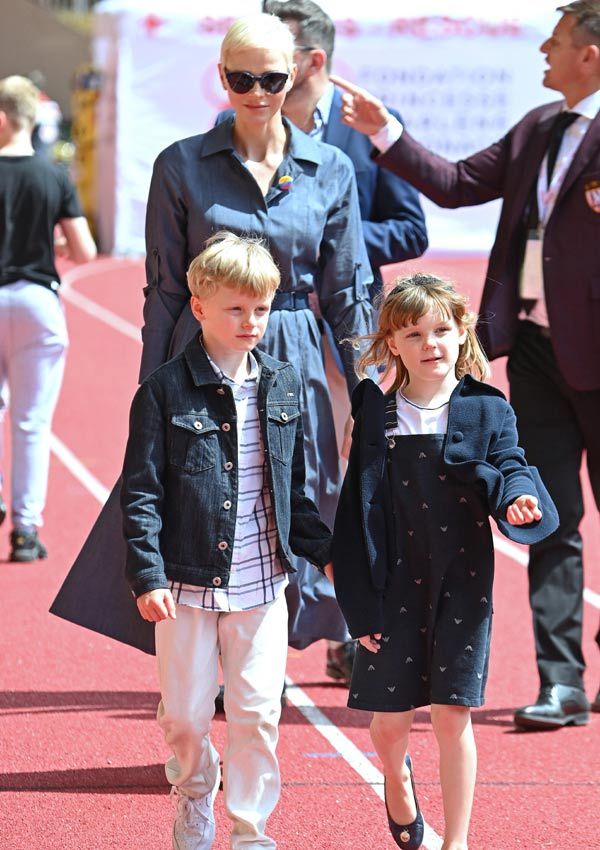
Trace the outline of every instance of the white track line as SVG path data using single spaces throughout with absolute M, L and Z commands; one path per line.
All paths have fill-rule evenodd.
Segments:
M 61 296 L 69 303 L 101 322 L 141 345 L 141 331 L 139 327 L 128 321 L 72 288 L 73 284 L 91 276 L 95 276 L 99 273 L 112 273 L 123 266 L 124 261 L 110 258 L 105 258 L 90 266 L 85 266 L 72 269 L 63 275 L 61 289 Z
M 75 290 L 71 288 L 62 293 L 64 300 L 73 305 L 127 337 L 141 344 L 141 332 L 139 327 L 123 319 L 113 312 L 103 307 Z
M 108 498 L 110 491 L 102 485 L 67 446 L 53 433 L 50 435 L 50 447 L 52 452 L 82 486 L 103 506 Z

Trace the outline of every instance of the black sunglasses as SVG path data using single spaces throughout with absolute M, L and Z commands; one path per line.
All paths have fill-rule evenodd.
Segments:
M 289 73 L 277 72 L 266 72 L 258 76 L 246 71 L 229 71 L 225 70 L 225 76 L 230 87 L 235 93 L 242 94 L 248 93 L 253 88 L 255 83 L 258 82 L 260 87 L 268 94 L 276 94 L 282 91 L 289 77 Z

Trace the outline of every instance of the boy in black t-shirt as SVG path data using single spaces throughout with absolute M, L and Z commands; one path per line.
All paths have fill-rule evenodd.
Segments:
M 47 553 L 37 534 L 45 504 L 48 476 L 50 427 L 62 380 L 65 353 L 68 342 L 64 314 L 58 298 L 59 279 L 54 262 L 54 227 L 59 224 L 64 234 L 70 259 L 76 262 L 85 262 L 95 257 L 96 249 L 86 221 L 81 212 L 75 190 L 64 169 L 34 155 L 31 138 L 40 91 L 25 77 L 11 76 L 0 81 L 0 460 L 3 446 L 2 422 L 7 399 L 10 395 L 12 450 L 11 509 L 13 526 L 10 559 L 14 561 L 30 561 L 46 557 Z M 2 498 L 0 473 L 0 523 L 4 520 L 7 510 Z

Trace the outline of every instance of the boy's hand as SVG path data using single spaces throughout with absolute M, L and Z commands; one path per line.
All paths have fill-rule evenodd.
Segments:
M 538 499 L 530 495 L 523 495 L 518 498 L 508 507 L 506 517 L 509 524 L 517 526 L 533 522 L 542 519 L 542 513 L 538 506 Z
M 136 602 L 139 612 L 143 619 L 152 622 L 159 622 L 168 618 L 176 619 L 176 606 L 170 589 L 161 588 L 146 593 L 137 598 Z
M 381 633 L 376 633 L 374 634 L 365 636 L 358 638 L 359 643 L 367 650 L 373 653 L 377 653 L 380 648 L 380 642 L 382 635 Z
M 342 116 L 345 123 L 357 131 L 369 136 L 374 134 L 383 128 L 390 118 L 390 114 L 381 101 L 364 89 L 351 83 L 335 75 L 330 75 L 331 81 L 337 86 L 343 89 L 345 93 L 342 97 Z
M 333 563 L 329 562 L 324 566 L 323 571 L 325 575 L 332 584 L 334 584 L 334 580 Z

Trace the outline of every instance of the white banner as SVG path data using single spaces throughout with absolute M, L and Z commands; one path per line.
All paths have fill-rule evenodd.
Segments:
M 410 132 L 431 149 L 453 160 L 487 146 L 502 136 L 525 111 L 557 95 L 542 88 L 543 57 L 537 49 L 553 25 L 552 20 L 544 32 L 538 24 L 511 20 L 425 15 L 388 20 L 336 19 L 337 36 L 333 70 L 366 87 L 401 112 Z M 99 138 L 98 225 L 102 248 L 121 254 L 144 253 L 144 214 L 152 163 L 159 152 L 171 142 L 204 131 L 211 127 L 218 112 L 229 105 L 216 71 L 220 41 L 238 10 L 223 17 L 200 17 L 177 11 L 177 5 L 159 12 L 148 12 L 149 4 L 119 11 L 116 2 L 100 4 L 96 17 L 95 61 L 105 76 L 98 112 Z M 487 250 L 492 242 L 499 204 L 447 212 L 425 201 L 432 250 Z

